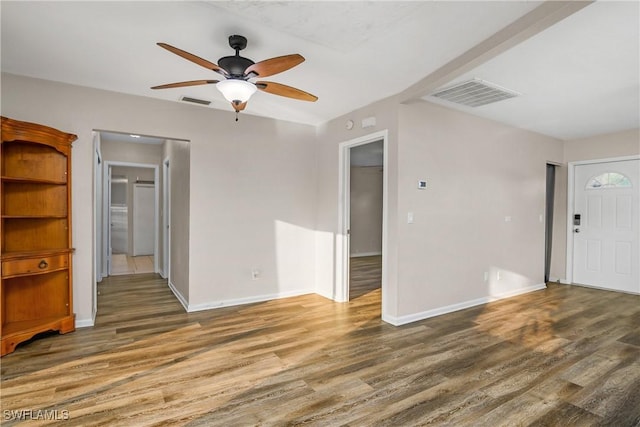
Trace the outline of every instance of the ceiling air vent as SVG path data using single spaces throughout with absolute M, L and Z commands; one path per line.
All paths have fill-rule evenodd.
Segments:
M 188 102 L 203 105 L 210 105 L 211 103 L 211 101 L 194 98 L 185 96 L 183 96 L 179 99 L 184 102 Z
M 472 107 L 476 107 L 500 101 L 518 96 L 519 93 L 479 79 L 473 79 L 438 91 L 430 95 L 432 97 L 458 104 Z

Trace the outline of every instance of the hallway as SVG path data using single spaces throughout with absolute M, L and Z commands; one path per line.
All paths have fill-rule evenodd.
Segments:
M 132 257 L 125 254 L 112 254 L 112 262 L 111 275 L 125 275 L 132 274 L 153 273 L 154 271 L 154 263 L 153 256 L 138 256 Z

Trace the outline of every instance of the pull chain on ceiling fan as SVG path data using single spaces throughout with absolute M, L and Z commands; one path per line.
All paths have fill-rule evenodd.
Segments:
M 223 95 L 231 104 L 236 113 L 236 122 L 238 113 L 246 108 L 247 101 L 258 90 L 272 94 L 305 101 L 315 102 L 318 98 L 311 94 L 296 88 L 275 82 L 265 81 L 250 82 L 250 78 L 261 78 L 277 74 L 297 66 L 305 60 L 301 55 L 297 54 L 286 55 L 265 60 L 256 63 L 250 59 L 240 56 L 239 52 L 247 46 L 247 39 L 239 35 L 233 35 L 228 38 L 230 47 L 235 50 L 235 55 L 223 57 L 218 60 L 218 65 L 183 50 L 162 42 L 156 43 L 161 47 L 198 65 L 221 74 L 226 79 L 222 80 L 195 80 L 166 84 L 152 87 L 151 89 L 163 89 L 190 86 L 214 84 Z

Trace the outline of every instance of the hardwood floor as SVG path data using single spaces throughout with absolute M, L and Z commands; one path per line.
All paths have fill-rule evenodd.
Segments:
M 364 257 L 354 257 L 350 258 L 350 266 L 349 300 L 353 300 L 369 293 L 381 287 L 382 261 L 382 256 L 368 256 Z
M 398 327 L 380 321 L 380 289 L 365 293 L 344 305 L 314 295 L 187 314 L 158 275 L 113 276 L 100 285 L 99 310 L 96 326 L 65 335 L 52 335 L 33 341 L 2 358 L 2 425 L 18 424 L 10 417 L 20 411 L 69 417 L 62 424 L 72 426 L 251 426 L 255 425 L 378 426 L 638 426 L 640 416 L 640 297 L 598 290 L 552 284 L 545 290 Z M 31 421 L 23 425 L 46 425 L 46 421 Z

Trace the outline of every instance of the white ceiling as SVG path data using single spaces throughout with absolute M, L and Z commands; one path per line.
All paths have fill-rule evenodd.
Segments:
M 591 5 L 454 80 L 449 84 L 454 84 L 477 77 L 521 93 L 519 97 L 477 108 L 455 108 L 519 127 L 564 139 L 572 139 L 639 127 L 640 117 L 639 78 L 640 29 L 639 1 L 627 2 L 598 2 Z
M 317 103 L 307 103 L 260 92 L 254 95 L 243 113 L 317 125 L 388 96 L 409 91 L 482 42 L 542 4 L 534 1 L 446 1 L 246 2 L 242 1 L 168 2 L 6 2 L 1 1 L 1 67 L 4 72 L 132 94 L 175 101 L 185 96 L 213 101 L 209 108 L 232 109 L 213 85 L 152 91 L 150 86 L 186 80 L 215 79 L 220 76 L 156 46 L 156 42 L 165 42 L 211 61 L 233 54 L 226 38 L 236 33 L 248 37 L 248 46 L 241 54 L 256 61 L 292 53 L 301 53 L 307 60 L 293 69 L 267 78 L 318 95 Z M 476 77 L 522 93 L 518 98 L 463 111 L 563 139 L 569 139 L 639 127 L 639 2 L 601 2 L 589 5 L 512 48 L 447 79 L 439 78 L 439 86 Z M 425 97 L 429 92 L 415 91 L 408 98 Z

